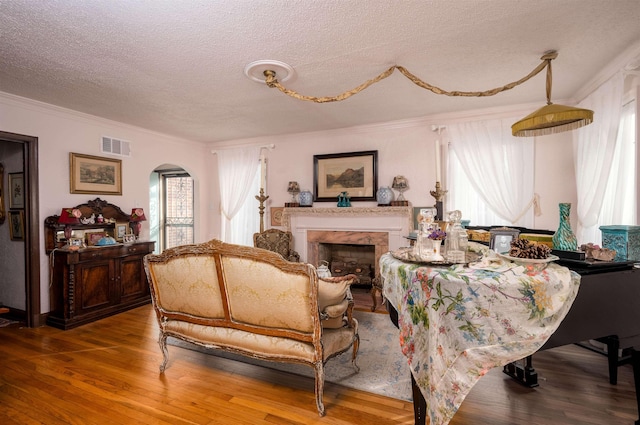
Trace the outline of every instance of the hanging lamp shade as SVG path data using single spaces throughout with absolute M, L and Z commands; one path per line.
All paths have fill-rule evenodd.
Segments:
M 546 89 L 547 105 L 535 111 L 512 125 L 512 135 L 518 137 L 530 137 L 548 135 L 576 129 L 592 123 L 593 119 L 593 111 L 586 109 L 561 105 L 551 103 L 552 76 L 551 61 L 557 57 L 557 51 L 548 51 L 541 59 L 547 61 Z
M 512 125 L 512 135 L 518 137 L 529 137 L 553 134 L 576 129 L 592 123 L 593 119 L 593 111 L 586 109 L 553 104 L 548 104 L 523 118 Z

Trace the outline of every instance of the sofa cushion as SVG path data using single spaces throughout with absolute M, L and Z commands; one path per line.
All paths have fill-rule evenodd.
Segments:
M 321 312 L 325 311 L 326 307 L 329 306 L 341 303 L 345 298 L 347 291 L 351 284 L 357 281 L 356 275 L 350 275 L 341 277 L 321 278 L 318 279 L 318 297 L 319 311 Z

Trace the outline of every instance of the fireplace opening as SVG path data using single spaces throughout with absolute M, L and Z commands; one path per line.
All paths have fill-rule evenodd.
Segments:
M 332 243 L 319 243 L 318 250 L 318 255 L 319 263 L 326 261 L 333 276 L 343 276 L 349 274 L 355 274 L 359 279 L 359 284 L 353 286 L 371 287 L 372 281 L 375 276 L 375 272 L 376 252 L 375 245 L 350 244 Z

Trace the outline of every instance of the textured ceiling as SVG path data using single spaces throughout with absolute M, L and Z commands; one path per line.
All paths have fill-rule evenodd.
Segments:
M 447 90 L 483 91 L 517 80 L 533 70 L 546 50 L 555 49 L 560 54 L 553 64 L 553 99 L 575 99 L 578 92 L 612 61 L 640 42 L 640 0 L 402 0 L 205 0 L 142 1 L 120 0 L 1 0 L 0 5 L 0 91 L 56 105 L 196 141 L 213 142 L 260 136 L 330 129 L 507 105 L 545 102 L 544 73 L 510 91 L 488 98 L 450 98 L 422 90 L 397 73 L 346 101 L 326 104 L 303 103 L 244 76 L 243 68 L 252 61 L 270 59 L 286 62 L 295 69 L 296 79 L 283 84 L 307 95 L 326 96 L 349 90 L 398 63 L 423 80 Z

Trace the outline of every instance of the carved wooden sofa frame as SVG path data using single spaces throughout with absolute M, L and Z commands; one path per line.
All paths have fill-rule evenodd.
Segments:
M 279 254 L 258 248 L 228 244 L 215 240 L 206 243 L 176 247 L 157 255 L 147 255 L 144 260 L 151 291 L 152 300 L 160 328 L 159 343 L 164 358 L 159 371 L 164 372 L 168 361 L 167 338 L 172 337 L 209 348 L 216 348 L 263 360 L 305 364 L 315 370 L 315 393 L 318 412 L 322 417 L 325 411 L 323 403 L 324 365 L 331 358 L 352 348 L 352 362 L 357 371 L 356 358 L 359 345 L 358 324 L 356 319 L 351 317 L 354 301 L 347 299 L 340 302 L 349 304 L 338 325 L 327 328 L 322 325 L 323 319 L 330 319 L 328 313 L 319 311 L 318 280 L 315 268 L 311 264 L 286 262 Z M 332 280 L 340 283 L 350 279 L 357 280 L 354 275 Z

